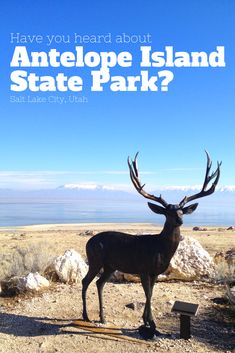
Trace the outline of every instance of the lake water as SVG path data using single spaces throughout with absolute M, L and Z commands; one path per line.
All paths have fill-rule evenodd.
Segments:
M 107 222 L 126 223 L 132 222 L 151 223 L 163 225 L 165 217 L 154 214 L 148 208 L 144 202 L 129 202 L 119 201 L 117 202 L 105 200 L 97 202 L 97 201 L 86 200 L 80 201 L 76 200 L 58 201 L 41 201 L 28 200 L 23 202 L 18 201 L 4 202 L 0 202 L 0 226 L 19 226 L 39 224 L 45 224 L 88 223 L 103 223 Z M 217 206 L 211 207 L 204 205 L 199 205 L 198 209 L 191 215 L 184 216 L 184 224 L 190 226 L 200 225 L 221 226 L 228 226 L 235 225 L 235 206 L 224 208 Z

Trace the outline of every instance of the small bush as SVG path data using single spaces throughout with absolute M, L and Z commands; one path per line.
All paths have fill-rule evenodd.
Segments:
M 235 262 L 233 261 L 228 262 L 226 259 L 221 256 L 219 260 L 216 261 L 215 272 L 215 280 L 221 282 L 234 282 L 235 280 Z
M 216 264 L 215 273 L 215 280 L 219 282 L 227 282 L 234 281 L 235 279 L 235 264 L 229 264 L 225 261 L 220 261 L 220 262 Z
M 225 285 L 225 294 L 229 300 L 230 304 L 235 305 L 235 292 L 232 288 L 235 284 L 235 263 L 233 262 L 228 262 L 224 259 L 220 258 L 222 259 L 216 264 L 215 276 L 215 280 L 219 283 L 221 283 Z
M 53 261 L 54 257 L 53 250 L 48 247 L 49 244 L 41 243 L 39 244 L 30 246 L 22 248 L 17 248 L 10 254 L 0 254 L 0 281 L 11 278 L 17 276 L 21 276 L 25 275 L 30 272 L 38 272 L 41 274 L 43 274 L 48 265 Z

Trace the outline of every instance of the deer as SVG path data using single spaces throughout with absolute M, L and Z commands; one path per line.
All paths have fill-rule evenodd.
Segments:
M 144 190 L 145 184 L 141 184 L 137 163 L 138 152 L 133 160 L 128 159 L 130 178 L 137 192 L 145 198 L 155 202 L 156 203 L 148 202 L 149 209 L 158 214 L 164 215 L 166 219 L 162 231 L 158 234 L 133 235 L 115 231 L 105 231 L 97 234 L 88 240 L 86 246 L 86 250 L 89 267 L 88 271 L 82 282 L 83 320 L 89 321 L 87 312 L 86 297 L 87 288 L 94 278 L 103 270 L 96 283 L 98 293 L 100 322 L 105 324 L 102 295 L 103 288 L 105 284 L 116 270 L 126 273 L 139 275 L 146 299 L 143 315 L 144 327 L 156 330 L 156 325 L 153 318 L 151 307 L 151 300 L 153 292 L 153 288 L 158 276 L 166 271 L 172 258 L 176 251 L 181 239 L 180 231 L 180 227 L 183 223 L 183 215 L 190 214 L 196 210 L 198 203 L 196 203 L 185 206 L 189 202 L 209 195 L 214 192 L 220 177 L 220 169 L 221 163 L 217 162 L 217 169 L 211 173 L 212 160 L 206 150 L 207 164 L 204 182 L 202 186 L 201 191 L 190 196 L 186 196 L 177 204 L 168 204 L 161 196 L 156 196 L 147 192 Z

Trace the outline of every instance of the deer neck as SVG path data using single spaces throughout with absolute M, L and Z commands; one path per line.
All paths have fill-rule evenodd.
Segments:
M 180 241 L 181 236 L 180 235 L 180 226 L 175 226 L 171 224 L 172 223 L 166 221 L 164 225 L 164 227 L 161 233 L 161 236 L 163 240 L 169 255 L 171 257 L 173 256 L 177 248 Z

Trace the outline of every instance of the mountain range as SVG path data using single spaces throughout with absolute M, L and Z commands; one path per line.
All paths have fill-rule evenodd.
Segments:
M 44 199 L 48 201 L 64 200 L 68 199 L 88 200 L 90 199 L 95 200 L 112 200 L 135 201 L 137 202 L 143 199 L 134 189 L 130 190 L 123 190 L 110 186 L 95 184 L 66 184 L 54 189 L 26 190 L 0 189 L 0 202 L 15 200 L 31 200 Z M 157 188 L 153 191 L 148 191 L 157 196 L 161 194 L 166 201 L 170 203 L 178 203 L 184 196 L 196 193 L 200 190 L 200 186 L 195 185 L 193 186 L 166 186 Z M 222 202 L 235 202 L 235 186 L 221 186 L 216 189 L 214 194 L 208 197 L 202 198 L 203 202 Z

